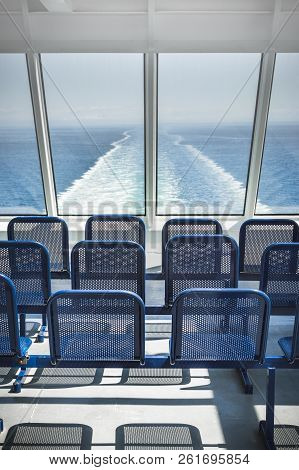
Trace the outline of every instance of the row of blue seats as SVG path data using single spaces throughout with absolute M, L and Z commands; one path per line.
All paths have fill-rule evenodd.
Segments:
M 268 219 L 249 219 L 241 225 L 239 237 L 240 261 L 239 266 L 241 279 L 259 280 L 262 254 L 266 247 L 273 243 L 282 243 L 299 242 L 299 227 L 295 221 L 288 219 Z M 52 277 L 65 278 L 70 277 L 69 258 L 69 242 L 68 227 L 64 220 L 57 217 L 33 216 L 28 217 L 23 216 L 12 219 L 8 225 L 7 235 L 9 240 L 30 240 L 39 242 L 45 245 L 49 251 L 50 256 Z M 115 241 L 119 240 L 136 242 L 145 248 L 145 224 L 139 217 L 127 215 L 94 215 L 87 220 L 85 230 L 85 240 Z M 148 279 L 164 279 L 166 267 L 166 245 L 170 238 L 179 235 L 215 235 L 223 233 L 222 227 L 218 220 L 203 218 L 184 218 L 173 218 L 166 222 L 162 230 L 162 270 L 158 273 L 148 273 Z
M 238 288 L 238 246 L 232 238 L 222 235 L 191 235 L 171 237 L 166 246 L 165 299 L 164 310 L 159 313 L 166 313 L 179 293 L 188 288 Z M 145 301 L 145 253 L 143 248 L 135 242 L 122 242 L 82 241 L 75 245 L 71 253 L 72 267 L 72 288 L 84 290 L 124 290 L 136 293 Z M 39 243 L 30 241 L 0 241 L 0 272 L 10 278 L 16 286 L 18 310 L 21 316 L 21 332 L 25 331 L 25 315 L 37 313 L 44 315 L 42 331 L 46 325 L 45 312 L 47 302 L 51 294 L 50 261 L 47 249 Z M 273 314 L 294 315 L 296 300 L 299 294 L 299 272 L 298 268 L 299 252 L 299 243 L 271 244 L 264 252 L 262 259 L 262 271 L 259 289 L 267 294 L 271 300 Z M 148 313 L 157 314 L 161 306 L 148 308 Z
M 189 289 L 177 296 L 172 307 L 172 330 L 169 356 L 171 365 L 181 361 L 196 361 L 199 368 L 201 362 L 214 361 L 229 363 L 239 363 L 244 367 L 253 363 L 263 363 L 265 356 L 271 308 L 270 300 L 264 293 L 250 289 Z M 58 292 L 51 296 L 47 305 L 49 328 L 50 360 L 54 366 L 60 361 L 83 363 L 138 361 L 141 365 L 145 363 L 145 308 L 143 300 L 137 295 L 126 291 L 80 291 L 69 290 Z M 25 367 L 31 340 L 19 334 L 15 288 L 11 280 L 0 274 L 0 365 L 3 357 L 15 357 L 18 364 Z M 299 319 L 297 314 L 292 338 L 282 338 L 280 344 L 288 360 L 292 362 L 299 357 L 298 331 Z M 18 381 L 17 388 L 22 385 Z
M 237 367 L 242 370 L 249 368 L 264 367 L 268 370 L 266 409 L 266 420 L 259 423 L 267 448 L 274 448 L 275 367 L 299 368 L 299 303 L 292 337 L 281 338 L 279 343 L 284 353 L 281 357 L 265 357 L 271 307 L 270 299 L 262 292 L 246 289 L 193 289 L 184 291 L 176 298 L 172 307 L 172 329 L 169 353 L 163 357 L 145 355 L 145 308 L 143 300 L 135 294 L 123 291 L 63 291 L 55 293 L 48 301 L 47 310 L 49 330 L 50 356 L 28 356 L 31 340 L 19 335 L 16 296 L 16 290 L 11 280 L 0 274 L 0 366 L 18 366 L 20 370 L 13 386 L 13 391 L 17 393 L 21 391 L 22 381 L 26 373 L 26 367 L 42 368 L 47 367 L 78 367 L 167 368 L 171 367 L 188 368 L 228 368 Z M 0 418 L 0 433 L 3 428 L 3 419 Z

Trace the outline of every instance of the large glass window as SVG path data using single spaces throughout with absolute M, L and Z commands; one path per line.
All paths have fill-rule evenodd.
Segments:
M 158 122 L 157 211 L 158 215 L 183 214 L 243 214 L 247 177 L 259 73 L 260 54 L 219 53 L 215 54 L 201 53 L 159 54 L 158 105 Z
M 266 135 L 256 211 L 259 214 L 299 214 L 299 193 L 298 189 L 299 171 L 299 53 L 279 53 L 276 57 L 276 61 Z
M 144 158 L 144 97 L 143 54 L 96 53 L 86 54 L 69 54 L 42 54 L 42 60 L 49 126 L 59 214 L 66 215 L 105 213 L 118 213 L 145 214 Z
M 35 214 L 46 214 L 45 204 L 38 152 L 29 84 L 25 54 L 0 54 L 0 211 L 0 215 Z

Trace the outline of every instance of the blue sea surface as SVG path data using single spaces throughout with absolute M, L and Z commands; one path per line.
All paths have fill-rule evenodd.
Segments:
M 16 129 L 0 127 L 0 214 L 33 214 L 37 213 L 46 214 L 43 188 L 35 132 L 30 129 L 20 128 Z
M 259 192 L 259 200 L 257 204 L 257 213 L 261 213 L 260 205 L 259 201 L 266 203 L 271 208 L 271 212 L 283 214 L 299 214 L 299 193 L 298 189 L 299 179 L 299 123 L 297 124 L 290 124 L 278 125 L 272 124 L 268 126 L 267 135 L 265 143 L 262 169 L 261 174 Z
M 158 214 L 197 213 L 224 213 L 239 214 L 243 212 L 251 143 L 252 125 L 225 125 L 216 128 L 212 125 L 174 125 L 160 126 L 158 137 L 158 183 L 157 206 Z M 51 129 L 51 147 L 58 203 L 61 214 L 74 213 L 81 210 L 85 213 L 101 210 L 102 204 L 111 202 L 112 211 L 124 210 L 140 214 L 144 212 L 144 136 L 142 127 L 112 127 L 90 128 L 86 131 L 78 128 L 63 128 Z M 45 207 L 41 174 L 35 132 L 28 129 L 16 129 L 0 128 L 0 205 L 2 214 L 45 213 Z M 299 172 L 299 124 L 270 124 L 267 131 L 257 206 L 257 213 L 298 213 L 299 199 L 297 187 Z
M 108 152 L 112 147 L 112 143 L 121 139 L 122 135 L 126 128 L 108 128 L 96 129 L 92 128 L 86 130 L 80 129 L 76 128 L 55 128 L 51 130 L 51 147 L 54 166 L 57 193 L 62 193 L 72 184 L 74 180 L 78 179 L 87 171 L 92 167 L 97 160 Z
M 158 146 L 158 214 L 173 214 L 180 207 L 187 213 L 234 213 L 239 214 L 243 212 L 244 201 L 251 141 L 251 126 L 247 125 L 229 126 L 223 126 L 216 130 L 214 126 L 166 126 L 160 128 Z

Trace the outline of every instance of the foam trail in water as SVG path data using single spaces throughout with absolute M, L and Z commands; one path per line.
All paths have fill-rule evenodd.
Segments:
M 78 205 L 84 212 L 90 210 L 97 211 L 96 205 L 113 203 L 114 205 L 121 204 L 128 204 L 133 203 L 136 198 L 136 183 L 135 179 L 131 177 L 134 173 L 134 164 L 136 167 L 136 155 L 139 151 L 138 144 L 134 146 L 124 147 L 125 142 L 129 140 L 131 136 L 128 131 L 125 131 L 122 138 L 112 143 L 112 148 L 104 155 L 99 157 L 93 166 L 86 171 L 81 177 L 73 182 L 70 187 L 58 195 L 58 200 L 59 206 L 69 207 Z
M 223 184 L 227 188 L 229 188 L 229 199 L 241 200 L 245 198 L 244 197 L 245 188 L 242 182 L 234 178 L 232 174 L 228 172 L 218 164 L 210 158 L 202 153 L 197 148 L 190 144 L 183 144 L 181 143 L 183 139 L 181 136 L 176 136 L 175 145 L 179 145 L 183 146 L 195 157 L 211 170 L 214 178 L 218 180 L 219 184 Z M 259 208 L 262 212 L 266 213 L 271 212 L 270 208 L 266 205 L 259 202 Z M 225 199 L 225 190 L 223 195 Z

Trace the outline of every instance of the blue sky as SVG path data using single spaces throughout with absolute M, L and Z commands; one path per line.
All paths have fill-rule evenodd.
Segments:
M 51 126 L 75 126 L 79 125 L 59 92 L 57 87 L 83 123 L 88 126 L 139 123 L 143 122 L 143 58 L 141 54 L 46 54 L 41 57 L 43 61 L 48 113 Z M 259 54 L 159 54 L 159 123 L 192 123 L 217 122 L 229 108 L 224 123 L 253 121 L 258 75 Z M 0 54 L 0 126 L 31 126 L 33 123 L 28 83 L 26 77 L 26 64 L 24 55 Z M 273 95 L 270 114 L 271 121 L 299 121 L 299 54 L 279 54 L 273 86 Z

